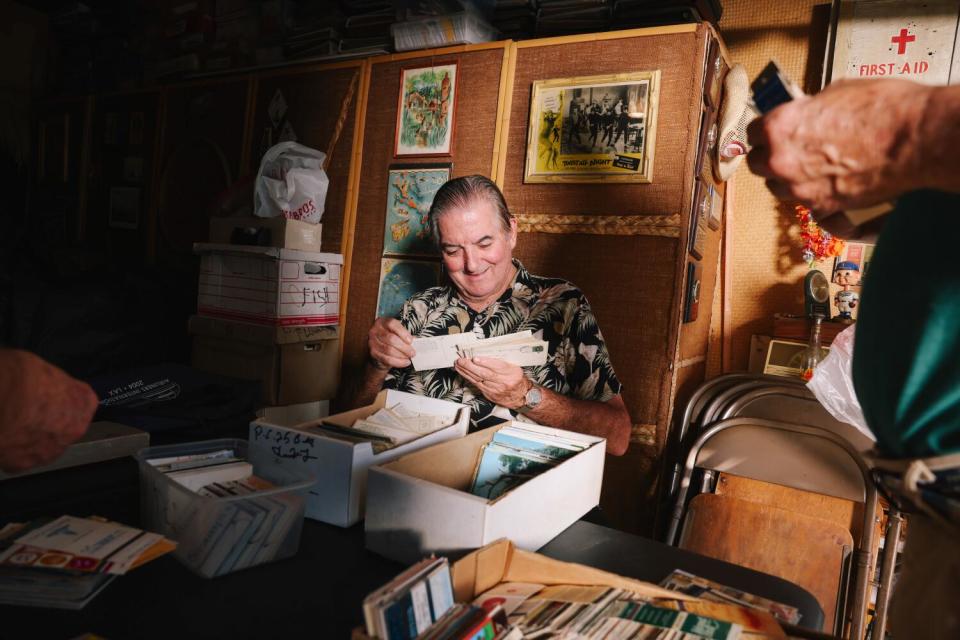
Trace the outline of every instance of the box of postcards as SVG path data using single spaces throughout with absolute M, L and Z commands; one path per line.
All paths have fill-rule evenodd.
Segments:
M 368 469 L 425 447 L 465 436 L 469 428 L 470 409 L 465 405 L 392 390 L 380 391 L 373 404 L 350 411 L 292 426 L 282 426 L 261 418 L 251 424 L 249 437 L 251 460 L 268 466 L 302 470 L 316 477 L 316 483 L 310 488 L 306 510 L 307 517 L 344 527 L 351 526 L 363 518 Z
M 536 550 L 599 504 L 606 444 L 603 438 L 516 421 L 479 431 L 457 440 L 435 445 L 369 470 L 365 546 L 377 553 L 402 562 L 412 562 L 432 552 L 442 553 L 477 548 L 504 536 L 523 549 Z
M 255 462 L 248 458 L 247 442 L 235 439 L 222 439 L 183 444 L 149 447 L 138 451 L 142 524 L 148 530 L 159 532 L 178 543 L 175 556 L 192 571 L 204 577 L 213 577 L 294 555 L 298 549 L 304 514 L 306 492 L 315 480 L 305 469 L 284 467 Z

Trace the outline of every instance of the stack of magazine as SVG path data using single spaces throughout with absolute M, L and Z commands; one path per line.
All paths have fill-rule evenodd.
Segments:
M 303 507 L 302 500 L 289 493 L 277 492 L 274 484 L 253 474 L 253 466 L 238 456 L 235 450 L 227 448 L 211 452 L 150 459 L 146 462 L 171 480 L 200 496 L 219 499 L 215 501 L 190 499 L 181 492 L 166 491 L 166 500 L 160 507 L 162 520 L 176 533 L 180 546 L 177 556 L 189 566 L 205 576 L 217 576 L 273 560 L 281 554 L 288 536 L 301 522 Z
M 376 452 L 401 445 L 454 424 L 458 417 L 427 413 L 398 402 L 393 407 L 383 407 L 365 418 L 355 420 L 351 427 L 343 427 L 326 420 L 310 429 L 321 435 L 358 441 L 372 441 Z
M 24 523 L 11 523 L 0 529 L 0 603 L 6 604 L 71 609 L 81 609 L 115 578 L 173 550 L 177 544 L 160 535 L 98 518 L 82 518 L 65 515 L 55 519 L 40 519 Z
M 584 449 L 586 445 L 560 436 L 524 428 L 519 423 L 500 428 L 481 450 L 469 492 L 491 500 L 495 499 L 537 475 L 548 470 Z

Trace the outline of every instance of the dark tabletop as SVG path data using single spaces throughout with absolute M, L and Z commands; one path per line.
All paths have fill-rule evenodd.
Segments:
M 0 639 L 29 638 L 71 639 L 87 631 L 109 639 L 134 638 L 349 638 L 350 630 L 362 624 L 362 598 L 402 571 L 404 566 L 365 550 L 362 523 L 347 530 L 306 519 L 298 553 L 290 558 L 213 579 L 199 578 L 168 555 L 116 579 L 81 611 L 72 611 L 0 606 Z M 542 554 L 566 561 L 573 561 L 655 583 L 677 568 L 795 606 L 802 611 L 801 626 L 819 629 L 824 616 L 812 595 L 787 581 L 580 520 L 540 550 Z M 100 515 L 128 523 L 138 522 L 135 467 L 123 462 L 84 474 L 85 483 L 71 482 L 72 474 L 54 473 L 45 478 L 22 479 L 0 483 L 0 523 L 34 516 L 46 506 L 46 515 Z

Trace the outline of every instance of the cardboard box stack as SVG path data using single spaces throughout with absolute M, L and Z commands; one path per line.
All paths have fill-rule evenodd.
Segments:
M 229 376 L 262 381 L 262 402 L 267 405 L 288 405 L 329 399 L 335 396 L 339 379 L 339 292 L 342 255 L 320 252 L 321 225 L 283 218 L 262 218 L 257 217 L 212 218 L 210 226 L 211 243 L 195 244 L 194 251 L 201 256 L 197 315 L 190 318 L 189 330 L 193 338 L 192 365 L 198 369 Z

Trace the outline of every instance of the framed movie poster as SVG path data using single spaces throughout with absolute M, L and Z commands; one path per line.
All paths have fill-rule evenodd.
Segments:
M 377 306 L 377 317 L 399 317 L 404 303 L 410 296 L 438 284 L 440 279 L 441 271 L 440 263 L 435 261 L 429 261 L 383 258 L 381 264 L 380 285 Z
M 628 73 L 534 81 L 532 93 L 524 183 L 561 182 L 591 183 L 596 182 L 627 182 L 650 183 L 652 179 L 660 74 L 659 70 Z
M 451 142 L 454 128 L 457 78 L 457 62 L 449 62 L 426 67 L 401 69 L 400 90 L 396 130 L 395 157 L 451 155 Z
M 435 193 L 450 177 L 451 163 L 443 164 L 395 165 L 389 168 L 383 252 L 386 255 L 435 256 L 437 252 L 428 222 L 428 215 Z

